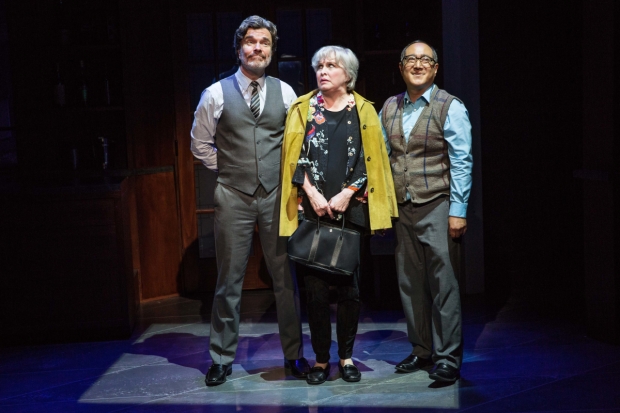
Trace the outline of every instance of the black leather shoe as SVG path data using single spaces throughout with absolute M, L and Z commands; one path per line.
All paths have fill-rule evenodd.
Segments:
M 419 370 L 429 370 L 433 367 L 433 363 L 430 358 L 426 359 L 411 354 L 395 366 L 396 370 L 406 373 L 410 373 L 415 372 Z
M 290 374 L 297 378 L 303 379 L 307 378 L 310 368 L 306 359 L 302 357 L 302 358 L 294 360 L 289 360 L 285 359 L 284 365 L 286 370 L 287 376 L 290 372 Z
M 444 363 L 438 363 L 432 370 L 429 374 L 429 378 L 436 381 L 441 382 L 446 382 L 448 383 L 457 381 L 460 377 L 459 369 L 451 366 Z
M 349 382 L 359 382 L 361 378 L 361 373 L 355 365 L 351 364 L 347 364 L 343 367 L 339 362 L 338 367 L 343 380 Z
M 318 367 L 316 366 L 310 369 L 310 371 L 306 379 L 307 383 L 315 385 L 321 384 L 325 382 L 329 376 L 330 371 L 330 367 L 329 362 L 325 368 Z
M 222 384 L 226 382 L 226 376 L 231 375 L 232 371 L 232 365 L 212 364 L 209 369 L 206 376 L 205 381 L 207 386 L 216 386 Z

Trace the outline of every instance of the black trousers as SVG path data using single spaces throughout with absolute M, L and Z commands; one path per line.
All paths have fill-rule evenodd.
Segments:
M 307 297 L 307 309 L 308 319 L 311 335 L 311 343 L 316 356 L 316 363 L 324 363 L 329 362 L 332 331 L 330 305 L 330 286 L 334 285 L 337 293 L 336 329 L 339 359 L 346 359 L 351 358 L 353 351 L 353 347 L 357 331 L 360 311 L 359 276 L 359 267 L 352 276 L 331 274 L 318 270 L 306 268 L 306 274 L 304 278 Z

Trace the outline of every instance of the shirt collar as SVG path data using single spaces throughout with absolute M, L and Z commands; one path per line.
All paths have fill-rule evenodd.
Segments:
M 434 83 L 430 88 L 428 88 L 418 100 L 422 98 L 424 98 L 428 104 L 429 101 L 430 102 L 431 95 L 435 87 Z M 408 93 L 405 93 L 405 105 L 407 105 L 416 102 L 412 102 L 409 98 Z
M 239 68 L 235 74 L 235 76 L 241 90 L 244 91 L 248 90 L 250 88 L 250 84 L 252 80 L 245 76 L 241 70 L 241 68 Z M 263 89 L 265 84 L 265 80 L 266 78 L 264 74 L 263 76 L 256 80 L 259 85 L 259 90 Z

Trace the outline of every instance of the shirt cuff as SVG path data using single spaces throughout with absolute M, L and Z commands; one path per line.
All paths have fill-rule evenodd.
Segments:
M 451 201 L 453 202 L 450 202 L 449 215 L 455 217 L 466 218 L 466 216 L 467 208 L 468 204 L 459 203 L 455 202 Z

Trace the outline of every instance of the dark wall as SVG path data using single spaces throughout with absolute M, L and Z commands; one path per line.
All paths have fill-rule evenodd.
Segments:
M 537 293 L 538 298 L 554 302 L 568 310 L 582 304 L 581 291 L 583 273 L 583 244 L 581 183 L 572 176 L 581 165 L 582 103 L 582 74 L 584 62 L 581 53 L 582 16 L 580 1 L 570 1 L 560 4 L 549 2 L 503 2 L 481 1 L 479 5 L 480 17 L 480 61 L 485 250 L 487 296 L 497 300 L 505 299 L 510 291 L 521 290 Z

